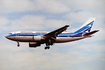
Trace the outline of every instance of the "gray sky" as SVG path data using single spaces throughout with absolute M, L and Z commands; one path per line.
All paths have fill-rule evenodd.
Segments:
M 0 0 L 0 35 L 1 33 L 0 40 L 0 70 L 104 70 L 105 68 L 105 21 L 105 8 L 104 10 L 105 4 L 104 6 L 105 2 L 104 0 Z M 79 41 L 66 43 L 58 44 L 53 45 L 50 50 L 44 50 L 45 45 L 40 46 L 42 47 L 34 48 L 29 48 L 28 45 L 29 47 L 28 43 L 20 43 L 21 46 L 18 48 L 16 42 L 10 41 L 6 39 L 5 40 L 5 35 L 8 35 L 9 32 L 18 31 L 52 31 L 67 24 L 71 24 L 72 26 L 68 28 L 67 32 L 72 32 L 79 28 L 84 22 L 90 18 L 91 17 L 95 17 L 96 19 L 93 26 L 92 30 L 98 29 L 101 30 L 97 33 L 91 38 L 89 38 L 82 40 Z

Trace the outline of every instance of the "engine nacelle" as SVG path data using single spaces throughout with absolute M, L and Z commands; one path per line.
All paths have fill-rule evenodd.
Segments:
M 42 36 L 34 36 L 34 41 L 40 41 L 44 38 Z
M 41 45 L 42 44 L 40 44 L 36 42 L 29 42 L 29 47 L 37 47 Z

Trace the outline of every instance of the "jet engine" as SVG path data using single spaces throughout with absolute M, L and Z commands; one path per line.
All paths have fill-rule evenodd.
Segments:
M 40 43 L 34 42 L 29 42 L 29 47 L 37 47 L 41 45 Z

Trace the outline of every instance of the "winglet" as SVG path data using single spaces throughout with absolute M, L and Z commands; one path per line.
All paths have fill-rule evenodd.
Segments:
M 70 27 L 71 25 L 72 24 L 68 25 L 64 25 L 67 27 Z
M 69 27 L 71 25 L 66 25 L 64 26 Z

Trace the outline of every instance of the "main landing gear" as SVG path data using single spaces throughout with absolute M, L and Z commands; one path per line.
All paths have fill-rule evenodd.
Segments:
M 51 44 L 52 46 L 54 41 L 50 39 L 49 38 L 48 42 L 45 43 L 46 45 L 45 49 L 44 47 L 45 50 L 50 49 L 49 45 L 50 46 Z
M 17 43 L 18 48 L 20 45 L 18 40 Z
M 45 50 L 50 49 L 50 47 L 46 47 L 44 48 Z
M 46 42 L 46 47 L 44 48 L 45 50 L 50 49 L 49 45 L 51 44 L 47 43 Z

